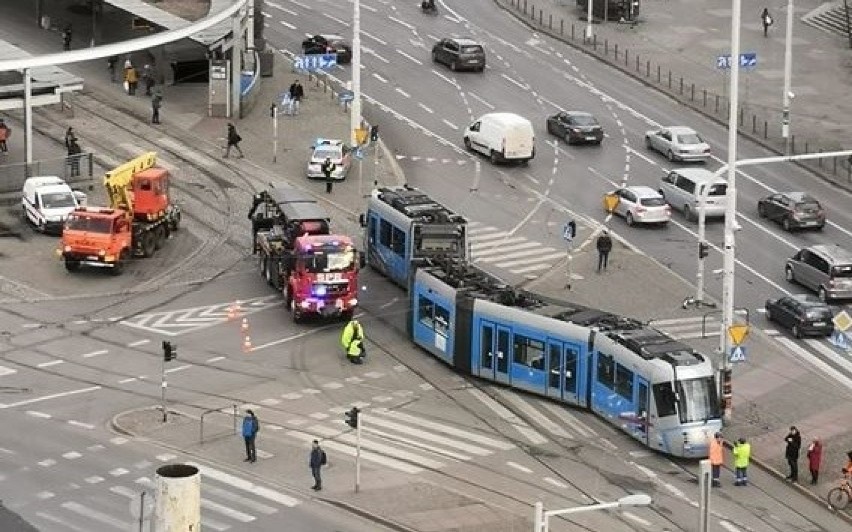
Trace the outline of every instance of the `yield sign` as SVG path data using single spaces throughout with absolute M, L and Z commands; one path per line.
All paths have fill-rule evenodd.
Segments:
M 749 332 L 749 326 L 744 324 L 732 324 L 728 329 L 728 334 L 733 344 L 737 346 L 741 345 L 747 336 Z
M 604 205 L 607 212 L 612 213 L 618 204 L 620 200 L 619 196 L 615 194 L 608 194 L 604 196 Z

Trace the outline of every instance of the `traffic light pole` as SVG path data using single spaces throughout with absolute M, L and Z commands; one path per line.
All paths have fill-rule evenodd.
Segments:
M 166 393 L 167 385 L 165 367 L 166 360 L 164 355 L 161 359 L 161 405 L 163 416 L 162 422 L 167 423 L 167 416 Z
M 356 432 L 356 446 L 355 469 L 355 493 L 360 492 L 360 481 L 361 447 L 361 436 L 363 420 L 363 416 L 359 414 Z

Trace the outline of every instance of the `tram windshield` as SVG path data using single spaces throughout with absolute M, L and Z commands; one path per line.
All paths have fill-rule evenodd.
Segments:
M 680 423 L 700 422 L 720 418 L 720 408 L 715 381 L 711 376 L 697 379 L 682 380 L 676 381 L 678 398 L 677 398 Z

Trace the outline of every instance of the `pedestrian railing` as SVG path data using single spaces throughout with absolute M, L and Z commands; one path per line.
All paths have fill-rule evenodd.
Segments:
M 92 153 L 82 153 L 75 156 L 44 159 L 34 161 L 28 164 L 24 162 L 3 164 L 0 158 L 0 193 L 21 192 L 25 179 L 35 176 L 57 176 L 62 178 L 70 185 L 92 188 L 93 182 L 94 161 Z
M 212 414 L 220 414 L 232 417 L 233 429 L 233 434 L 238 434 L 238 404 L 233 404 L 229 407 L 223 407 L 207 410 L 202 413 L 200 417 L 200 430 L 199 441 L 202 445 L 205 441 L 205 432 L 204 427 L 205 421 L 205 417 Z M 219 431 L 211 438 L 220 438 L 224 436 L 230 435 L 230 432 L 225 432 Z M 208 433 L 208 439 L 211 439 L 210 435 Z

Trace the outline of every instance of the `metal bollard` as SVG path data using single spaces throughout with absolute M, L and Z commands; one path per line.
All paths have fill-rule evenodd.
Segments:
M 703 89 L 703 107 L 705 107 L 706 109 L 707 103 L 707 90 L 705 89 Z
M 536 12 L 535 5 L 533 4 L 531 4 L 531 20 L 533 20 L 534 22 L 535 16 L 535 10 Z
M 756 133 L 756 115 L 752 115 L 752 132 L 755 133 Z
M 658 65 L 657 70 L 657 82 L 660 83 L 661 83 L 661 67 L 662 66 Z
M 823 166 L 823 159 L 821 158 L 817 159 L 817 160 L 819 168 L 822 168 Z M 818 151 L 819 154 L 823 153 L 823 149 L 821 147 Z
M 571 28 L 571 39 L 572 41 L 575 40 L 575 27 L 573 22 L 572 21 Z
M 649 77 L 650 77 L 650 61 L 649 59 L 646 63 L 646 78 Z
M 604 54 L 608 56 L 608 39 L 605 39 L 604 44 Z
M 793 135 L 790 136 L 791 154 L 795 154 L 795 136 Z
M 614 46 L 614 57 L 616 61 L 618 60 L 619 52 L 618 48 L 618 44 L 616 43 Z
M 717 93 L 715 96 L 715 107 L 714 112 L 718 113 L 719 109 L 719 96 Z
M 637 53 L 636 60 L 636 71 L 639 72 L 640 72 L 640 58 L 638 54 Z
M 671 89 L 672 87 L 672 75 L 671 70 L 668 70 L 668 88 Z
M 764 138 L 767 139 L 768 139 L 768 121 L 766 120 L 764 120 Z
M 549 14 L 549 22 L 548 26 L 551 31 L 553 27 L 553 18 L 552 14 Z
M 695 85 L 693 82 L 691 85 L 691 101 L 693 101 L 695 100 L 694 95 L 695 97 Z
M 683 94 L 683 89 L 684 85 L 683 81 L 683 77 L 681 75 L 679 83 L 679 92 L 682 96 Z
M 523 12 L 525 16 L 527 12 L 527 0 L 524 0 L 523 5 Z
M 597 40 L 597 33 L 593 34 L 593 47 L 596 52 Z
M 626 48 L 624 52 L 625 62 L 625 66 L 628 66 L 629 50 L 627 49 Z
M 564 33 L 564 19 L 560 18 L 560 35 L 563 35 Z

